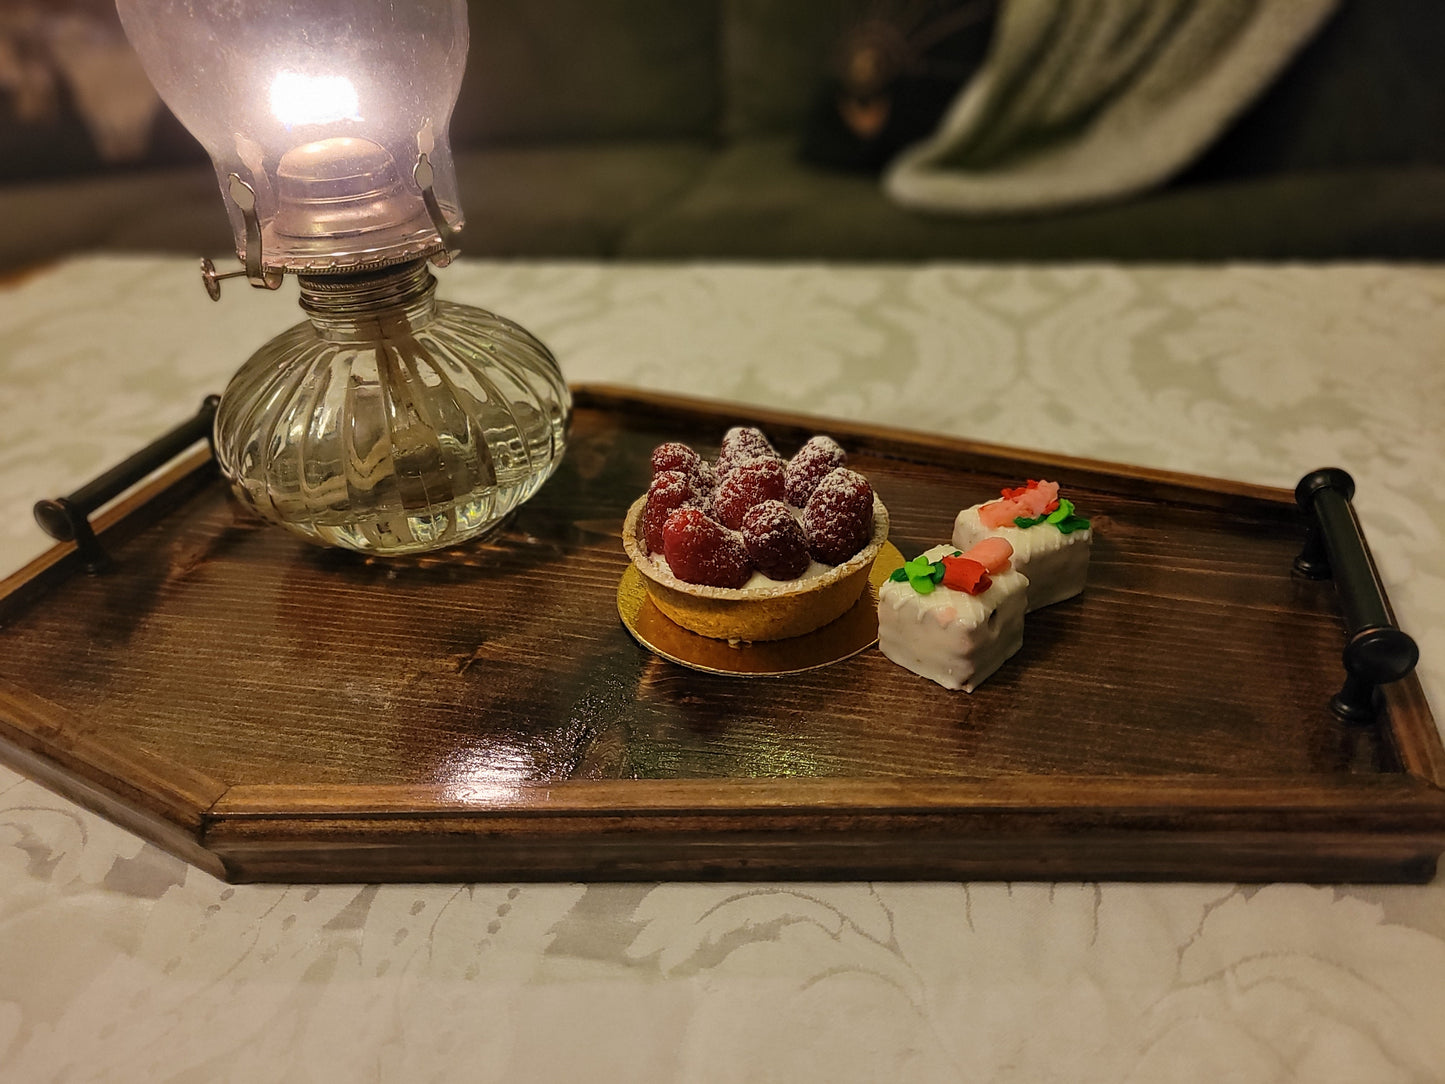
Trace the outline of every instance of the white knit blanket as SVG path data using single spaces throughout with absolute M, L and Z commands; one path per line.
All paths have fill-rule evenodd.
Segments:
M 1162 182 L 1191 162 L 1272 80 L 1336 7 L 1339 0 L 1004 0 L 989 57 L 952 105 L 936 134 L 902 154 L 885 176 L 885 188 L 897 202 L 917 209 L 977 214 L 1041 211 L 1125 197 Z

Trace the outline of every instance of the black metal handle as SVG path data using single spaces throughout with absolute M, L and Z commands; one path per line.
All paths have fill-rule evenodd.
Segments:
M 1297 502 L 1308 518 L 1306 544 L 1294 563 L 1295 570 L 1310 579 L 1334 578 L 1348 634 L 1343 656 L 1346 677 L 1342 688 L 1331 700 L 1331 709 L 1344 720 L 1365 721 L 1374 718 L 1376 686 L 1402 679 L 1414 669 L 1420 653 L 1414 640 L 1398 628 L 1351 501 L 1356 488 L 1350 475 L 1339 468 L 1323 468 L 1303 477 L 1295 490 Z
M 204 399 L 196 415 L 161 436 L 151 443 L 67 496 L 38 502 L 34 507 L 35 520 L 49 536 L 61 542 L 74 542 L 87 570 L 93 573 L 103 571 L 109 564 L 109 558 L 99 543 L 89 522 L 90 514 L 202 439 L 210 441 L 219 396 L 211 395 Z

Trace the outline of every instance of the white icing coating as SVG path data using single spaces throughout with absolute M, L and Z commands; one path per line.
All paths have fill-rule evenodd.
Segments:
M 1013 547 L 1012 565 L 1029 579 L 1027 610 L 1031 611 L 1062 601 L 1080 593 L 1085 586 L 1092 540 L 1092 529 L 1088 528 L 1066 534 L 1049 524 L 1026 528 L 1009 527 L 989 528 L 980 519 L 981 504 L 962 510 L 956 518 L 952 538 L 953 546 L 965 551 L 986 537 L 997 536 L 1006 539 Z
M 929 594 L 919 594 L 909 583 L 889 580 L 880 587 L 878 604 L 879 648 L 890 660 L 949 689 L 971 692 L 1022 646 L 1023 623 L 1029 580 L 1015 568 L 993 575 L 990 587 L 976 596 L 938 585 Z M 923 554 L 931 561 L 955 553 L 959 547 L 941 544 Z

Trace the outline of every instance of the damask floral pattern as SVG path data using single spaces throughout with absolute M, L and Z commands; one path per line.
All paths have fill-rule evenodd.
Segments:
M 1445 888 L 1064 884 L 225 886 L 9 771 L 0 769 L 0 1080 L 550 1080 L 1439 1081 L 1445 1060 Z M 1284 486 L 1312 467 L 1338 463 L 1357 477 L 1359 509 L 1403 626 L 1420 640 L 1426 695 L 1445 704 L 1445 548 L 1442 544 L 1445 269 L 1401 267 L 797 267 L 463 263 L 441 273 L 443 295 L 495 308 L 537 331 L 556 351 L 570 380 L 632 384 Z M 237 288 L 212 307 L 185 260 L 80 259 L 0 292 L 0 564 L 9 570 L 46 548 L 27 511 L 35 497 L 63 493 L 193 410 L 264 338 L 298 319 L 292 300 Z

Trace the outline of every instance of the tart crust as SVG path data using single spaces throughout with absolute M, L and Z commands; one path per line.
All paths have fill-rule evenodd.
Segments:
M 690 584 L 654 564 L 640 540 L 640 522 L 646 503 L 646 494 L 632 504 L 622 525 L 625 551 L 642 576 L 651 600 L 666 616 L 685 629 L 709 638 L 736 641 L 764 641 L 784 639 L 809 633 L 840 617 L 855 604 L 866 586 L 873 563 L 889 532 L 888 510 L 874 494 L 874 530 L 870 542 L 855 556 L 815 577 L 790 581 L 778 581 L 750 588 L 724 588 Z

